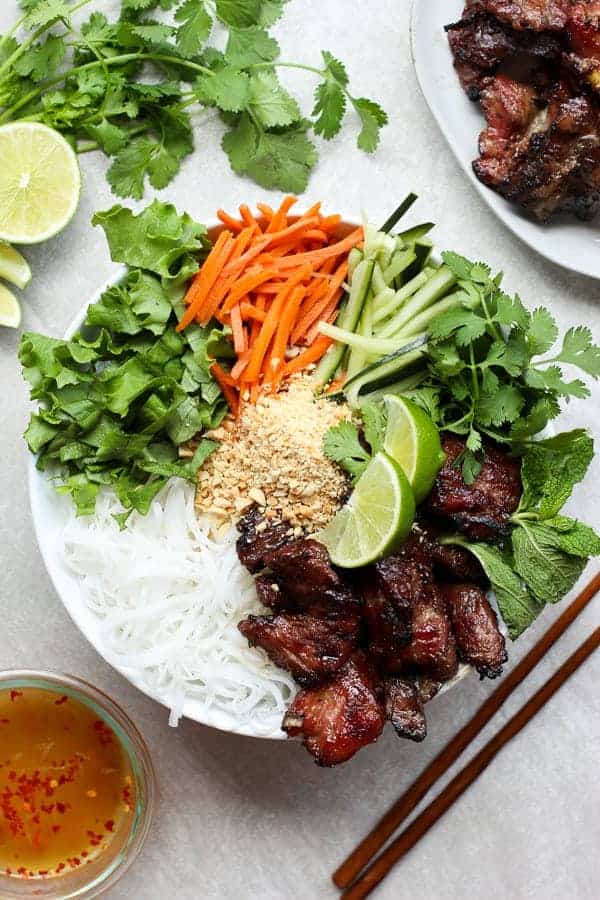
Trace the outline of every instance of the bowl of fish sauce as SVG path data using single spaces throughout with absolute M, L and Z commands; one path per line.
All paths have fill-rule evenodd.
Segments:
M 75 677 L 47 672 L 21 670 L 0 672 L 0 897 L 4 900 L 38 897 L 60 900 L 97 897 L 115 883 L 139 855 L 150 827 L 155 789 L 154 771 L 147 746 L 134 724 L 115 702 L 91 685 Z

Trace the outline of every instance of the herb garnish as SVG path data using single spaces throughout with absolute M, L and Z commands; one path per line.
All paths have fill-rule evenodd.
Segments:
M 18 119 L 42 122 L 61 131 L 80 153 L 99 149 L 113 159 L 107 178 L 118 196 L 142 198 L 146 180 L 156 189 L 165 188 L 177 174 L 184 159 L 194 151 L 194 140 L 189 109 L 197 105 L 217 108 L 229 127 L 222 144 L 235 172 L 249 177 L 264 187 L 296 192 L 303 191 L 319 155 L 308 135 L 310 129 L 327 140 L 338 134 L 348 107 L 354 108 L 361 126 L 357 142 L 360 149 L 373 153 L 388 117 L 376 102 L 352 95 L 345 66 L 325 50 L 321 68 L 279 60 L 279 46 L 267 29 L 281 17 L 287 0 L 122 0 L 119 20 L 111 21 L 97 11 L 77 30 L 72 15 L 92 0 L 19 0 L 24 14 L 0 40 L 0 124 Z M 298 68 L 318 77 L 312 118 L 306 118 L 292 95 L 281 84 L 276 73 L 279 68 Z M 207 43 L 218 28 L 226 31 L 226 45 L 222 53 Z M 170 12 L 168 21 L 149 17 L 153 12 Z M 19 43 L 15 36 L 22 29 L 29 34 Z
M 183 284 L 198 267 L 198 257 L 206 248 L 205 228 L 171 206 L 157 201 L 137 216 L 120 206 L 94 217 L 105 229 L 114 259 L 131 266 L 125 279 L 107 290 L 98 302 L 89 306 L 83 328 L 70 340 L 61 340 L 34 333 L 23 333 L 19 350 L 24 376 L 31 386 L 31 398 L 40 402 L 39 408 L 31 417 L 25 436 L 31 452 L 38 454 L 38 469 L 56 468 L 61 492 L 71 493 L 78 514 L 92 514 L 100 486 L 112 484 L 126 512 L 118 518 L 122 525 L 133 508 L 145 515 L 156 494 L 172 475 L 195 481 L 195 473 L 218 444 L 202 439 L 192 459 L 180 460 L 177 447 L 204 430 L 218 426 L 228 407 L 209 370 L 214 358 L 231 355 L 231 346 L 222 328 L 189 327 L 183 335 L 176 332 L 176 313 L 183 296 Z
M 383 403 L 366 403 L 361 407 L 360 414 L 362 421 L 362 441 L 360 430 L 354 422 L 345 419 L 329 429 L 324 436 L 323 449 L 324 455 L 329 459 L 337 463 L 347 472 L 351 475 L 354 484 L 364 471 L 373 456 L 382 448 L 386 424 L 386 413 Z

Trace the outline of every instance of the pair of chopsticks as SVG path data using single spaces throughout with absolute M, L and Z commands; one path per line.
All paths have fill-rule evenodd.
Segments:
M 334 873 L 333 882 L 344 891 L 341 900 L 362 900 L 378 885 L 394 865 L 417 843 L 485 769 L 505 745 L 516 736 L 600 644 L 600 627 L 596 629 L 550 678 L 451 781 L 447 786 L 376 859 L 377 853 L 435 783 L 447 771 L 526 677 L 553 646 L 600 589 L 600 571 L 587 585 L 526 655 L 505 678 L 469 721 L 428 766 L 403 796 L 396 802 L 375 827 Z

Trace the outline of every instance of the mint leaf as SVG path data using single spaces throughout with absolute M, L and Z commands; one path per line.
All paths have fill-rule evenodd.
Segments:
M 545 525 L 528 523 L 521 525 L 512 532 L 512 545 L 515 569 L 527 584 L 532 594 L 538 601 L 553 603 L 560 601 L 571 589 L 578 579 L 586 565 L 587 559 L 564 552 L 560 546 L 560 533 Z
M 543 521 L 546 527 L 554 529 L 557 533 L 555 540 L 558 547 L 567 553 L 585 558 L 600 555 L 600 538 L 592 528 L 579 520 L 569 518 L 565 516 L 559 516 Z
M 593 458 L 594 444 L 587 431 L 583 429 L 578 429 L 568 432 L 564 432 L 545 440 L 535 442 L 525 450 L 522 460 L 521 473 L 524 491 L 518 512 L 536 510 L 541 519 L 551 518 L 556 515 L 570 496 L 575 485 L 583 479 Z
M 381 128 L 387 124 L 388 120 L 388 116 L 379 104 L 366 98 L 352 98 L 352 105 L 358 114 L 361 121 L 362 127 L 357 140 L 357 146 L 364 151 L 368 153 L 372 153 L 376 150 L 379 143 Z
M 176 44 L 179 51 L 184 58 L 193 58 L 210 36 L 212 25 L 212 19 L 201 0 L 186 0 L 175 12 L 175 20 L 180 23 L 176 35 Z

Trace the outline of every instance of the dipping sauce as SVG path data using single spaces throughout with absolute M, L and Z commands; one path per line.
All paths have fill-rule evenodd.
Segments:
M 27 687 L 20 690 L 0 690 L 0 874 L 30 879 L 55 877 L 91 862 L 105 852 L 113 841 L 131 829 L 135 806 L 135 781 L 128 756 L 115 733 L 93 710 L 75 698 L 48 690 Z

